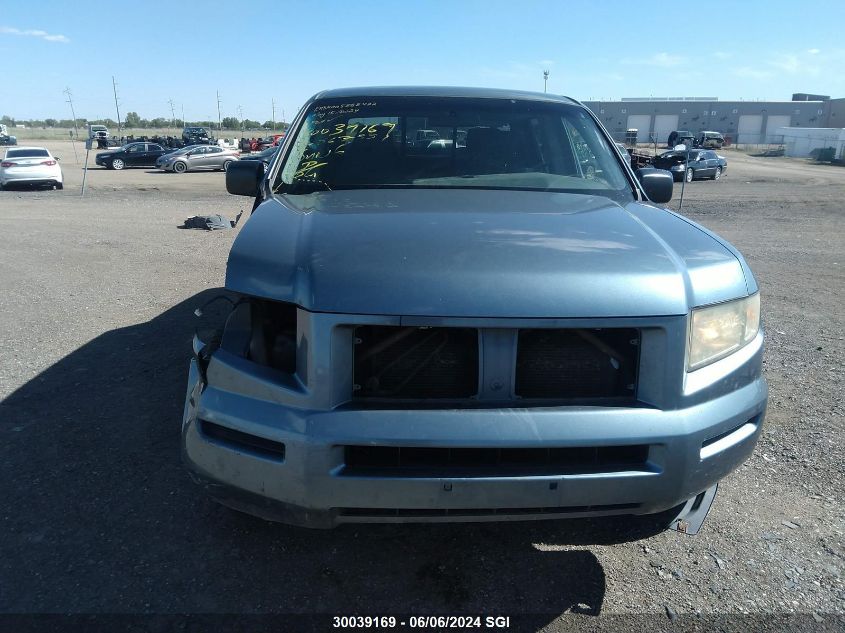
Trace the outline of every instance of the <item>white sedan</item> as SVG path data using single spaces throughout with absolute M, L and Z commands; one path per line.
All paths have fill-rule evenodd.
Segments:
M 7 149 L 4 157 L 0 163 L 0 189 L 12 184 L 31 185 L 47 185 L 59 189 L 63 189 L 63 175 L 57 159 L 46 148 L 32 147 L 16 147 Z

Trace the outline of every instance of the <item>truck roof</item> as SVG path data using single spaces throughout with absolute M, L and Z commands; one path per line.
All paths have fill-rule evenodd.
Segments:
M 434 97 L 449 97 L 509 99 L 565 103 L 581 105 L 578 101 L 566 96 L 543 93 L 492 88 L 435 86 L 373 86 L 369 87 L 355 87 L 327 90 L 316 94 L 313 99 L 373 97 L 403 97 L 407 96 Z

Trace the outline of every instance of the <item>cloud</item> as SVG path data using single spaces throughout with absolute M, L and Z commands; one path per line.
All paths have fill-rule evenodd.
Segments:
M 64 35 L 58 34 L 50 34 L 43 30 L 29 29 L 24 30 L 5 26 L 0 26 L 0 34 L 4 34 L 34 37 L 52 42 L 69 43 L 71 40 Z
M 821 52 L 820 49 L 816 48 L 812 48 L 812 49 L 807 50 L 807 53 L 811 55 L 816 55 L 820 53 Z
M 786 72 L 791 73 L 795 73 L 800 69 L 801 65 L 796 55 L 781 55 L 776 59 L 769 62 L 769 64 Z
M 759 80 L 769 78 L 773 76 L 773 72 L 765 70 L 745 66 L 736 68 L 732 71 L 734 75 L 741 78 L 754 79 Z
M 800 56 L 795 54 L 781 54 L 776 56 L 768 62 L 769 65 L 785 73 L 794 75 L 799 74 L 816 76 L 820 74 L 821 70 L 815 63 L 809 64 L 802 60 Z
M 625 58 L 621 62 L 628 65 L 643 65 L 668 68 L 682 65 L 686 63 L 687 59 L 683 57 L 674 55 L 664 52 L 659 52 L 650 57 L 638 58 Z
M 675 79 L 682 81 L 690 81 L 699 79 L 703 76 L 700 72 L 696 71 L 689 72 L 680 72 L 675 74 Z

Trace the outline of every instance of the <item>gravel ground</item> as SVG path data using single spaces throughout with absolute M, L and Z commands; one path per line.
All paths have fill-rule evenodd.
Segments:
M 769 412 L 761 441 L 751 459 L 723 482 L 708 521 L 696 538 L 663 531 L 637 541 L 633 532 L 593 521 L 443 526 L 347 526 L 331 531 L 308 531 L 264 522 L 223 509 L 199 495 L 180 465 L 179 432 L 194 307 L 223 283 L 227 253 L 237 231 L 208 233 L 175 228 L 189 215 L 216 211 L 232 217 L 252 201 L 226 195 L 221 173 L 161 174 L 142 169 L 119 172 L 91 169 L 85 198 L 79 196 L 80 173 L 68 142 L 47 144 L 61 157 L 67 183 L 64 191 L 0 192 L 0 531 L 0 613 L 424 613 L 535 614 L 518 621 L 525 629 L 616 629 L 624 614 L 646 614 L 661 629 L 729 613 L 721 628 L 775 630 L 799 626 L 840 630 L 845 627 L 842 364 L 845 355 L 843 305 L 845 169 L 783 158 L 757 158 L 726 150 L 730 168 L 722 181 L 687 184 L 683 213 L 729 239 L 744 253 L 761 283 L 767 341 L 765 368 L 770 387 Z

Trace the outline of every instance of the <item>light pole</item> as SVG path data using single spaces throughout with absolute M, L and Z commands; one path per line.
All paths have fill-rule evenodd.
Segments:
M 73 105 L 72 94 L 69 87 L 65 87 L 67 88 L 62 92 L 68 96 L 67 102 L 70 106 L 72 112 L 74 129 L 77 141 L 79 136 L 78 131 L 77 121 Z M 75 159 L 76 164 L 78 164 L 78 158 L 76 154 L 75 143 L 73 136 L 71 136 L 73 151 L 74 151 Z
M 547 83 L 550 72 L 549 70 L 545 70 L 543 71 L 544 81 L 544 93 L 548 92 L 547 91 Z
M 121 119 L 119 111 L 118 99 L 116 89 L 116 84 L 114 76 L 112 76 L 113 85 L 113 89 L 115 104 L 117 115 L 117 124 L 118 128 L 117 133 L 118 138 L 122 137 L 121 136 Z
M 171 109 L 172 119 L 172 123 L 174 131 L 174 135 L 175 133 L 176 128 L 175 115 L 175 107 L 172 98 L 168 101 Z
M 218 130 L 222 131 L 222 122 L 220 110 L 220 105 L 221 101 L 219 93 L 219 89 L 217 92 L 217 100 L 218 122 Z

